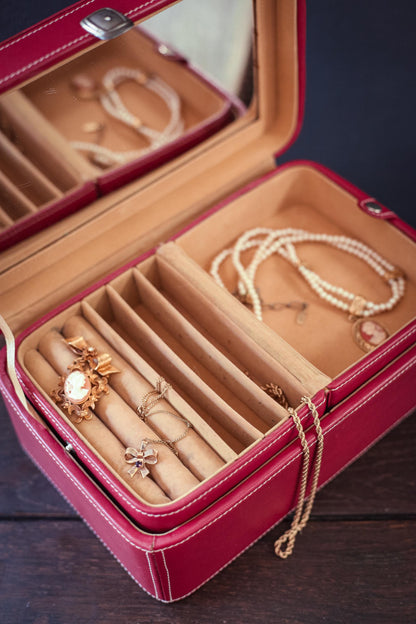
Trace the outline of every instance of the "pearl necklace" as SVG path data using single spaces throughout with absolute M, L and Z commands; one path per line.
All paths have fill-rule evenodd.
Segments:
M 370 331 L 377 334 L 381 341 L 388 336 L 387 331 L 373 319 L 364 328 L 363 319 L 369 319 L 374 315 L 390 310 L 403 298 L 405 290 L 405 275 L 374 250 L 358 240 L 342 235 L 316 234 L 304 230 L 289 228 L 278 230 L 267 228 L 255 228 L 246 232 L 238 239 L 233 248 L 223 250 L 211 263 L 210 273 L 221 287 L 226 288 L 219 274 L 220 266 L 229 255 L 238 275 L 237 295 L 250 301 L 255 315 L 261 322 L 262 318 L 262 304 L 258 291 L 255 286 L 256 273 L 261 263 L 276 252 L 294 266 L 303 278 L 320 298 L 335 307 L 348 313 L 351 320 L 361 319 L 360 324 L 355 327 L 355 339 L 365 351 L 375 347 L 376 338 L 368 335 Z M 360 258 L 390 286 L 391 296 L 387 301 L 379 303 L 368 301 L 363 297 L 326 281 L 300 259 L 294 246 L 305 242 L 325 244 Z M 250 263 L 245 267 L 240 257 L 243 252 L 253 248 L 257 249 Z
M 145 137 L 150 144 L 142 149 L 119 152 L 92 142 L 76 141 L 71 142 L 72 147 L 81 151 L 86 151 L 93 155 L 95 162 L 104 166 L 116 164 L 120 165 L 137 158 L 157 149 L 167 143 L 172 141 L 182 134 L 184 127 L 184 123 L 181 117 L 181 105 L 179 96 L 171 87 L 158 77 L 148 77 L 140 70 L 122 67 L 109 70 L 102 79 L 102 91 L 91 85 L 86 98 L 85 89 L 81 95 L 83 99 L 98 98 L 103 108 L 109 115 L 130 127 L 136 132 Z M 165 103 L 170 113 L 169 121 L 162 131 L 158 131 L 147 126 L 135 115 L 128 110 L 117 91 L 117 86 L 128 80 L 134 82 L 159 96 Z

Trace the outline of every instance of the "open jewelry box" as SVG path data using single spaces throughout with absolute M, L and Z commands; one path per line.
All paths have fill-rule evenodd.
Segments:
M 415 232 L 390 211 L 331 172 L 313 163 L 299 162 L 275 168 L 273 155 L 287 146 L 299 129 L 303 94 L 304 2 L 259 0 L 255 4 L 255 96 L 243 115 L 180 155 L 2 253 L 0 281 L 3 315 L 17 337 L 16 360 L 17 381 L 2 349 L 0 387 L 22 446 L 142 587 L 155 597 L 166 602 L 183 598 L 200 586 L 285 516 L 308 493 L 325 484 L 414 408 L 416 399 L 413 381 L 416 365 L 414 306 L 416 298 Z M 366 301 L 354 298 L 345 311 L 336 305 L 345 291 L 364 296 L 367 302 L 391 302 L 367 318 L 372 327 L 362 330 L 348 322 L 349 312 L 360 318 Z M 275 241 L 300 233 L 307 232 L 306 241 L 290 239 L 298 255 L 284 257 L 261 246 L 271 232 Z M 80 37 L 78 20 L 92 11 L 80 3 L 76 20 L 70 10 L 49 26 L 68 21 L 65 44 Z M 75 398 L 67 385 L 71 366 L 92 383 Z M 144 2 L 129 15 L 139 20 L 170 2 Z M 256 258 L 256 249 L 265 252 L 251 282 L 244 267 Z M 251 308 L 257 295 L 263 319 L 256 318 Z M 112 3 L 122 13 L 129 13 L 128 1 Z M 308 513 L 308 506 L 293 528 L 293 536 Z M 240 269 L 240 301 L 233 294 L 238 288 L 236 268 Z M 91 397 L 93 385 L 95 404 L 86 406 L 83 399 Z M 255 284 L 251 299 L 246 297 L 249 283 Z M 311 270 L 326 283 L 311 280 Z M 108 395 L 100 384 L 108 381 Z

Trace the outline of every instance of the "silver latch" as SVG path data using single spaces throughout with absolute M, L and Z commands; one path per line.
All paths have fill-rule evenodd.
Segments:
M 89 33 L 102 40 L 110 40 L 124 33 L 134 27 L 134 23 L 127 17 L 121 13 L 111 8 L 104 8 L 96 11 L 81 20 L 81 26 Z
M 368 211 L 369 212 L 373 214 L 378 215 L 382 213 L 383 212 L 383 208 L 375 201 L 369 201 L 365 203 L 365 205 Z

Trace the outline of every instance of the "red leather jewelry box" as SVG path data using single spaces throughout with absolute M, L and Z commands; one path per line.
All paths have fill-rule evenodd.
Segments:
M 416 298 L 415 251 L 416 233 L 392 212 L 328 170 L 306 161 L 274 168 L 274 154 L 288 146 L 299 130 L 303 104 L 304 2 L 260 0 L 255 3 L 256 94 L 245 115 L 153 171 L 121 187 L 2 254 L 2 313 L 16 336 L 16 381 L 4 348 L 1 353 L 0 388 L 22 446 L 132 576 L 150 594 L 166 603 L 185 597 L 218 572 L 297 506 L 292 536 L 309 513 L 302 499 L 326 483 L 415 408 L 416 396 L 413 382 L 416 366 L 414 306 Z M 327 238 L 299 246 L 300 262 L 270 256 L 259 269 L 256 284 L 264 317 L 259 321 L 248 304 L 231 295 L 237 284 L 228 255 L 218 262 L 225 289 L 208 274 L 212 261 L 254 227 L 258 237 L 277 230 L 301 229 Z M 90 420 L 76 419 L 50 394 L 76 357 L 64 340 L 76 335 L 109 357 L 117 372 L 107 373 L 110 394 L 98 397 Z M 374 315 L 375 332 L 389 329 L 376 346 L 371 335 L 354 334 L 346 313 L 333 304 L 340 290 L 325 298 L 298 273 L 312 267 L 318 276 L 377 302 L 389 299 L 389 285 L 397 294 L 395 303 Z M 66 41 L 57 52 L 49 41 L 41 57 L 58 63 L 92 42 L 80 29 L 79 20 L 100 6 L 80 4 L 36 28 L 65 24 Z M 139 446 L 144 424 L 154 428 L 147 437 L 160 452 L 147 477 L 137 475 L 125 447 Z M 144 2 L 132 12 L 127 1 L 112 3 L 120 12 L 141 20 L 170 2 Z M 161 376 L 170 384 L 161 413 L 143 408 Z M 21 56 L 9 73 L 25 81 L 31 78 L 24 38 Z M 396 269 L 373 272 L 380 256 Z M 345 239 L 361 242 L 358 255 Z M 279 388 L 290 405 L 275 400 Z M 339 243 L 336 250 L 327 245 L 330 236 Z M 272 384 L 274 395 L 263 391 Z M 404 279 L 404 292 L 396 285 Z

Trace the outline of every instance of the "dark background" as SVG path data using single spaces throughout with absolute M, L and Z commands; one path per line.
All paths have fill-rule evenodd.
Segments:
M 351 0 L 347 2 L 328 0 L 310 0 L 307 4 L 307 84 L 305 118 L 301 134 L 295 144 L 281 161 L 304 158 L 320 162 L 345 177 L 397 213 L 412 225 L 416 225 L 416 213 L 414 197 L 414 178 L 416 134 L 414 121 L 416 85 L 415 76 L 416 42 L 415 26 L 416 6 L 414 0 Z M 5 39 L 70 4 L 67 0 L 43 0 L 37 3 L 26 0 L 1 0 L 0 5 L 0 39 Z

